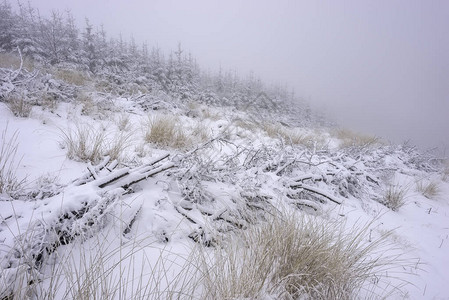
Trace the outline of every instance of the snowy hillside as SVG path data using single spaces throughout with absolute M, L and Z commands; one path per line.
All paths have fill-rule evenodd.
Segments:
M 181 48 L 167 62 L 155 53 L 119 51 L 110 44 L 100 49 L 101 36 L 84 34 L 86 48 L 70 45 L 83 43 L 76 37 L 69 41 L 61 31 L 61 48 L 53 53 L 42 49 L 47 45 L 37 34 L 26 40 L 15 26 L 9 26 L 9 39 L 1 35 L 0 75 L 0 299 L 389 299 L 449 299 L 449 168 L 446 162 L 407 145 L 390 145 L 377 138 L 328 127 L 300 101 L 279 87 L 266 87 L 254 77 L 246 78 L 203 75 L 188 56 L 183 56 Z M 18 24 L 19 17 L 2 5 L 3 24 Z M 58 25 L 57 19 L 42 21 L 42 26 Z

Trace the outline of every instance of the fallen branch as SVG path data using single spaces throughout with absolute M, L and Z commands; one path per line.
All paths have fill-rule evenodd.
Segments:
M 334 196 L 322 190 L 311 186 L 305 185 L 301 183 L 297 183 L 297 184 L 290 185 L 290 188 L 297 189 L 302 189 L 319 195 L 337 204 L 341 204 L 343 202 L 339 199 L 338 199 Z

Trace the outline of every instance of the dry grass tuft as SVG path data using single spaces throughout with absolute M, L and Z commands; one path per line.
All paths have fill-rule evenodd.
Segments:
M 386 236 L 382 236 L 378 240 L 369 242 L 369 224 L 357 229 L 355 225 L 348 234 L 345 230 L 345 224 L 340 222 L 327 221 L 313 217 L 295 214 L 283 214 L 270 217 L 265 223 L 247 229 L 228 241 L 223 242 L 222 247 L 218 248 L 212 258 L 204 258 L 205 298 L 210 299 L 257 299 L 266 297 L 280 299 L 340 299 L 355 299 L 369 285 L 369 281 L 385 269 L 388 269 L 397 257 L 387 256 L 380 249 L 386 242 Z
M 69 128 L 66 130 L 61 130 L 62 146 L 67 149 L 67 157 L 74 160 L 83 161 L 98 162 L 106 153 L 105 145 L 106 133 L 104 130 L 95 128 L 87 124 L 76 123 L 74 128 Z
M 61 130 L 62 146 L 67 149 L 67 157 L 75 160 L 89 162 L 97 162 L 104 156 L 109 155 L 113 159 L 120 161 L 124 159 L 124 153 L 126 149 L 132 146 L 131 141 L 134 133 L 118 132 L 114 134 L 105 132 L 107 131 L 103 128 L 96 128 L 91 125 L 76 123 L 73 129 L 69 127 L 67 130 Z
M 150 117 L 145 127 L 146 130 L 144 138 L 146 142 L 153 143 L 159 146 L 164 147 L 169 147 L 179 149 L 186 148 L 189 144 L 189 140 L 186 134 L 179 123 L 177 118 L 172 116 L 156 115 L 157 116 Z
M 268 136 L 272 138 L 278 138 L 282 140 L 286 143 L 292 145 L 300 145 L 309 149 L 322 149 L 327 147 L 327 142 L 325 138 L 319 133 L 309 134 L 303 133 L 300 129 L 296 128 L 289 128 L 277 123 L 276 124 L 270 123 L 263 123 L 261 126 Z
M 394 211 L 398 211 L 400 207 L 402 207 L 405 203 L 405 197 L 408 190 L 407 188 L 399 185 L 390 185 L 386 191 L 383 198 L 383 204 L 389 208 Z
M 19 69 L 21 64 L 21 60 L 19 55 L 18 54 L 8 53 L 0 53 L 0 68 L 15 69 Z M 23 61 L 23 68 L 29 71 L 33 71 L 34 69 L 34 62 L 30 59 L 24 56 Z
M 442 173 L 442 179 L 447 182 L 448 180 L 449 182 L 449 161 L 446 161 L 446 163 Z
M 110 140 L 107 144 L 107 155 L 109 155 L 114 161 L 114 159 L 120 162 L 124 160 L 125 159 L 124 154 L 125 150 L 129 148 L 133 145 L 132 141 L 134 136 L 132 132 L 128 132 L 120 131 L 114 135 L 112 140 Z
M 381 143 L 381 139 L 377 137 L 368 135 L 359 134 L 348 130 L 340 129 L 335 132 L 335 136 L 341 141 L 340 146 L 340 148 L 360 147 L 369 148 L 373 146 L 377 145 Z
M 192 131 L 192 136 L 195 137 L 198 142 L 204 142 L 208 141 L 211 137 L 211 133 L 209 129 L 205 124 L 200 122 L 196 124 Z
M 81 93 L 77 98 L 77 102 L 81 104 L 82 105 L 81 112 L 82 115 L 88 115 L 92 116 L 94 114 L 98 111 L 98 108 L 91 96 L 85 93 Z
M 424 196 L 429 199 L 431 199 L 437 197 L 440 193 L 440 189 L 439 184 L 435 181 L 431 181 L 426 183 L 421 180 L 417 182 L 416 190 Z
M 13 116 L 26 118 L 30 116 L 32 110 L 32 106 L 30 102 L 26 101 L 23 97 L 15 95 L 11 95 L 9 96 L 8 96 L 5 102 L 6 102 L 9 108 L 14 115 Z
M 129 131 L 132 129 L 132 125 L 130 121 L 130 118 L 128 113 L 121 113 L 118 117 L 116 121 L 117 126 L 120 131 Z
M 8 129 L 8 124 L 3 131 L 1 135 L 0 156 L 0 194 L 5 193 L 10 195 L 15 193 L 21 189 L 25 183 L 25 179 L 18 179 L 16 175 L 17 169 L 20 163 L 16 161 L 15 157 L 17 152 L 18 146 L 17 137 L 18 139 L 18 133 L 16 130 L 9 139 L 7 135 Z
M 78 85 L 76 86 L 81 86 L 85 85 L 87 80 L 86 76 L 83 72 L 75 70 L 65 69 L 57 69 L 52 71 L 52 72 L 56 78 L 64 81 L 69 84 Z
M 42 299 L 46 300 L 65 299 L 131 299 L 194 299 L 194 293 L 197 287 L 198 278 L 195 267 L 188 259 L 163 248 L 144 238 L 122 239 L 111 241 L 106 240 L 108 233 L 106 232 L 83 242 L 76 238 L 71 244 L 60 247 L 54 252 L 50 254 L 49 262 L 45 264 L 38 270 L 34 267 L 32 258 L 23 258 L 22 264 L 14 270 L 15 274 L 8 274 L 2 271 L 0 278 L 0 299 Z

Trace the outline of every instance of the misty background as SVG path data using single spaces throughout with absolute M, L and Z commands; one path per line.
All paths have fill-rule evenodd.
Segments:
M 126 41 L 133 37 L 137 43 L 147 42 L 149 46 L 157 46 L 166 54 L 177 48 L 178 42 L 195 56 L 202 68 L 215 71 L 220 68 L 236 70 L 240 75 L 245 75 L 252 71 L 267 83 L 286 84 L 294 89 L 296 94 L 306 100 L 315 111 L 319 111 L 342 126 L 358 132 L 376 135 L 398 143 L 408 140 L 425 150 L 437 146 L 448 155 L 449 149 L 449 1 L 318 1 L 209 1 L 77 0 L 30 0 L 30 6 L 38 8 L 41 15 L 48 16 L 52 10 L 64 11 L 70 10 L 81 28 L 85 28 L 84 16 L 98 29 L 102 24 L 110 37 L 122 36 Z

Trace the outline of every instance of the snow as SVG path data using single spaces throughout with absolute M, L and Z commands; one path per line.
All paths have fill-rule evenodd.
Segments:
M 8 253 L 31 231 L 45 243 L 52 245 L 46 228 L 62 222 L 61 215 L 67 214 L 68 218 L 61 229 L 83 237 L 82 242 L 59 246 L 60 253 L 71 250 L 73 267 L 79 267 L 84 255 L 94 255 L 99 240 L 112 265 L 119 259 L 116 248 L 122 249 L 124 272 L 140 273 L 142 268 L 160 268 L 168 276 L 160 282 L 174 277 L 185 268 L 185 261 L 195 244 L 190 237 L 194 232 L 206 240 L 213 239 L 241 221 L 248 200 L 263 208 L 266 203 L 276 204 L 290 192 L 300 196 L 290 203 L 322 207 L 320 214 L 331 219 L 345 219 L 349 228 L 371 222 L 373 236 L 393 230 L 389 240 L 409 262 L 402 270 L 402 279 L 411 282 L 388 298 L 395 299 L 449 299 L 449 183 L 438 173 L 410 167 L 394 152 L 386 153 L 369 152 L 363 161 L 348 157 L 338 151 L 338 143 L 328 133 L 330 152 L 323 154 L 316 152 L 309 159 L 310 151 L 287 147 L 284 153 L 269 150 L 279 149 L 279 139 L 269 137 L 261 130 L 242 129 L 229 120 L 236 118 L 232 111 L 210 107 L 211 112 L 221 115 L 220 119 L 214 120 L 209 118 L 204 121 L 213 136 L 218 137 L 227 128 L 226 139 L 214 141 L 188 155 L 177 149 L 159 149 L 150 144 L 147 156 L 140 158 L 135 148 L 144 141 L 139 129 L 148 117 L 146 112 L 127 99 L 118 97 L 111 100 L 114 109 L 108 112 L 110 118 L 102 119 L 80 115 L 80 108 L 71 103 L 61 103 L 54 113 L 34 106 L 30 118 L 15 118 L 4 103 L 0 103 L 0 131 L 7 127 L 9 135 L 17 129 L 19 146 L 17 156 L 20 162 L 17 172 L 18 177 L 27 179 L 26 192 L 43 190 L 47 181 L 54 193 L 27 199 L 25 195 L 10 201 L 0 201 L 0 254 L 5 278 L 13 278 L 13 273 L 24 272 L 23 265 L 7 266 L 13 260 Z M 61 131 L 77 118 L 93 126 L 102 126 L 109 130 L 118 130 L 112 120 L 117 120 L 123 112 L 128 113 L 134 132 L 133 146 L 127 149 L 127 160 L 114 171 L 95 169 L 97 180 L 82 182 L 89 174 L 87 168 L 96 169 L 86 162 L 77 162 L 67 158 L 65 149 L 61 148 Z M 380 182 L 383 169 L 388 169 L 385 176 L 393 172 L 391 183 L 406 187 L 406 203 L 397 211 L 392 211 L 377 201 L 385 188 L 367 180 L 367 175 Z M 105 190 L 99 187 L 119 176 L 129 174 L 133 169 L 148 173 L 148 178 L 133 186 L 131 191 L 122 190 L 120 182 L 131 182 L 142 174 L 134 173 Z M 425 182 L 437 181 L 440 193 L 430 200 L 415 190 L 418 180 Z M 169 166 L 175 169 L 153 176 L 152 169 L 140 166 L 153 164 L 169 154 L 175 164 L 155 164 L 156 170 Z M 184 114 L 181 121 L 186 128 L 191 128 L 199 121 Z M 49 268 L 55 258 L 49 253 L 44 260 L 45 268 Z M 393 285 L 403 283 L 386 274 L 380 274 Z M 78 218 L 73 212 L 89 206 L 84 216 Z M 302 198 L 305 190 L 315 193 L 314 197 Z M 37 245 L 26 244 L 24 250 L 35 251 Z M 143 280 L 155 280 L 146 270 Z M 175 180 L 176 176 L 191 179 L 184 181 Z M 334 201 L 323 201 L 318 194 Z M 245 113 L 239 112 L 239 118 L 246 118 Z M 290 185 L 296 185 L 297 190 L 289 190 Z M 191 195 L 196 201 L 191 201 L 186 195 Z M 346 190 L 346 197 L 341 194 L 340 190 Z M 354 197 L 358 188 L 360 197 Z M 160 265 L 165 258 L 167 266 Z M 294 169 L 298 164 L 304 169 Z M 175 174 L 178 167 L 182 174 Z M 301 129 L 306 133 L 313 130 Z M 161 282 L 161 287 L 169 283 Z

